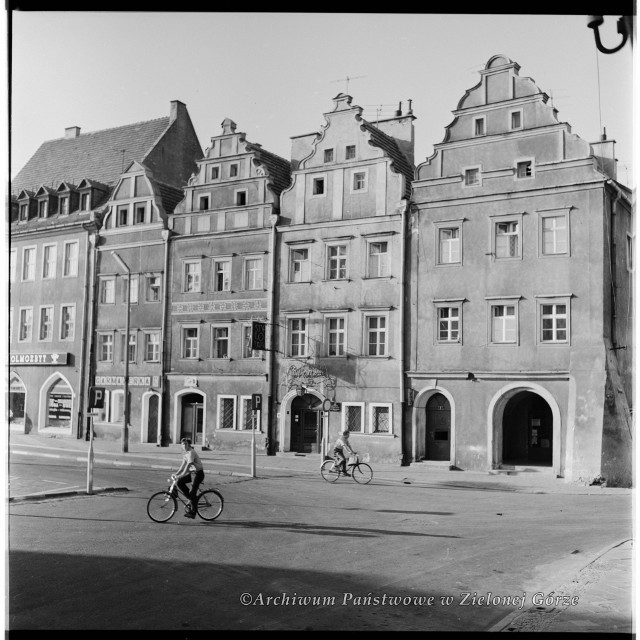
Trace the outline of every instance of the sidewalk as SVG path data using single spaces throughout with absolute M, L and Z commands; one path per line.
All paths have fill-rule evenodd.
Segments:
M 569 596 L 562 603 L 543 603 L 509 615 L 489 630 L 499 632 L 607 632 L 632 633 L 633 606 L 634 582 L 632 557 L 633 541 L 624 539 L 585 560 L 585 564 L 570 582 L 559 586 L 553 585 L 545 594 Z M 373 463 L 374 483 L 379 482 L 458 488 L 468 488 L 527 493 L 551 493 L 573 495 L 632 495 L 635 490 L 582 485 L 557 479 L 548 473 L 527 472 L 513 475 L 450 471 L 445 467 L 418 463 L 406 467 Z M 93 440 L 94 463 L 157 469 L 175 470 L 180 462 L 182 450 L 178 443 L 161 448 L 153 444 L 129 443 L 129 452 L 122 453 L 120 441 Z M 40 456 L 86 462 L 90 443 L 83 440 L 28 434 L 10 433 L 8 446 L 14 460 L 21 456 Z M 256 477 L 292 476 L 319 473 L 320 454 L 301 455 L 288 453 L 269 456 L 262 452 L 256 452 Z M 204 450 L 196 446 L 207 474 L 214 474 L 251 477 L 251 452 Z

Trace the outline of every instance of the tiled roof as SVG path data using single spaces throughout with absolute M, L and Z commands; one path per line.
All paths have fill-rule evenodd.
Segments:
M 255 145 L 248 144 L 255 153 L 258 160 L 266 166 L 272 179 L 274 190 L 278 195 L 291 183 L 291 163 L 284 159 Z
M 389 156 L 396 171 L 402 174 L 406 177 L 405 186 L 405 193 L 406 197 L 410 197 L 411 188 L 411 184 L 414 179 L 414 169 L 399 148 L 395 140 L 370 123 L 363 119 L 359 122 L 363 128 L 370 133 L 372 141 L 375 145 L 381 148 Z
M 178 188 L 155 181 L 156 186 L 157 185 L 164 209 L 167 214 L 172 214 L 176 206 L 184 197 L 184 191 Z
M 63 181 L 79 184 L 84 177 L 109 185 L 113 184 L 119 177 L 124 168 L 133 160 L 141 162 L 170 124 L 170 117 L 163 118 L 82 134 L 73 138 L 63 138 L 44 142 L 32 157 L 16 176 L 11 185 L 11 193 L 17 194 L 23 189 L 35 190 L 42 184 L 56 188 Z

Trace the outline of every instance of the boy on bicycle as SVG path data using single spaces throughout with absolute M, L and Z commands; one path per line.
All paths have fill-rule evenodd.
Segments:
M 350 445 L 349 440 L 350 431 L 344 430 L 335 443 L 333 452 L 337 467 L 342 469 L 343 473 L 347 476 L 352 475 L 347 472 L 346 462 L 346 458 L 344 454 L 345 449 L 351 455 L 357 455 Z
M 190 501 L 191 509 L 183 515 L 189 518 L 195 518 L 196 512 L 196 501 L 198 489 L 204 478 L 203 465 L 195 449 L 191 446 L 191 442 L 189 438 L 182 438 L 181 442 L 183 449 L 183 462 L 175 475 L 178 479 L 177 486 Z M 192 485 L 190 491 L 188 485 L 191 481 L 191 471 L 195 471 Z

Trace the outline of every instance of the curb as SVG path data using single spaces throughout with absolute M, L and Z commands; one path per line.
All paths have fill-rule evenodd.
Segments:
M 39 500 L 78 496 L 80 495 L 85 496 L 94 495 L 98 493 L 113 492 L 127 492 L 130 490 L 126 487 L 107 487 L 94 489 L 92 494 L 88 494 L 86 490 L 79 490 L 54 493 L 47 493 L 16 497 L 9 497 L 8 502 L 13 503 L 28 501 L 35 501 Z
M 498 622 L 485 631 L 490 632 L 502 632 L 516 619 L 526 614 L 535 607 L 531 606 L 525 610 L 517 611 L 508 614 Z M 633 541 L 633 538 L 625 538 L 607 546 L 594 553 L 589 560 L 576 571 L 573 575 L 577 575 L 582 571 L 607 553 L 620 546 L 628 542 Z M 548 584 L 536 590 L 545 593 L 554 591 L 558 588 Z

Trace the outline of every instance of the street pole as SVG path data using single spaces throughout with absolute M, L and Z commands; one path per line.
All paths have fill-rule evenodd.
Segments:
M 86 492 L 89 496 L 93 494 L 93 463 L 94 459 L 93 442 L 93 415 L 90 415 L 88 419 L 89 423 L 90 434 L 88 455 L 87 466 L 87 487 Z
M 128 390 L 129 376 L 129 357 L 128 357 L 130 334 L 131 277 L 129 268 L 115 251 L 111 251 L 111 254 L 127 274 L 127 300 L 126 321 L 125 334 L 124 363 L 124 401 L 122 445 L 122 453 L 128 452 L 128 442 L 129 436 L 128 432 L 129 416 L 129 394 Z
M 255 436 L 256 430 L 256 410 L 252 410 L 252 435 L 251 458 L 251 477 L 254 478 L 256 477 L 256 440 Z

